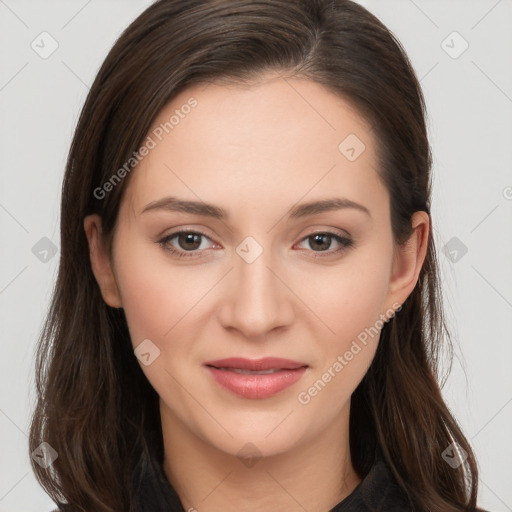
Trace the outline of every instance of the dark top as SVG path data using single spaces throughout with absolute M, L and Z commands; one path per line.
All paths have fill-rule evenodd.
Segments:
M 404 492 L 398 485 L 388 467 L 383 461 L 377 460 L 372 467 L 370 471 L 362 480 L 349 496 L 344 499 L 328 512 L 411 512 L 415 509 L 410 505 Z M 139 505 L 138 512 L 186 512 L 181 503 L 177 494 L 168 481 L 161 465 L 154 460 L 152 466 L 143 471 L 139 487 L 137 491 Z M 51 512 L 65 511 L 69 509 L 61 504 L 59 509 Z M 487 512 L 477 508 L 475 512 Z

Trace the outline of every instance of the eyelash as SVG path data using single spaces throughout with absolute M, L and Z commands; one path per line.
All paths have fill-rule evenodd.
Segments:
M 212 240 L 206 234 L 200 231 L 184 230 L 167 235 L 157 242 L 163 249 L 180 258 L 189 258 L 194 257 L 202 251 L 184 251 L 178 250 L 171 245 L 169 245 L 169 242 L 180 234 L 193 234 L 200 235 L 210 240 Z M 340 248 L 334 251 L 308 251 L 315 253 L 313 257 L 315 258 L 330 257 L 354 246 L 352 239 L 327 231 L 319 231 L 310 234 L 302 238 L 300 242 L 302 242 L 316 235 L 325 235 L 336 240 L 341 246 Z

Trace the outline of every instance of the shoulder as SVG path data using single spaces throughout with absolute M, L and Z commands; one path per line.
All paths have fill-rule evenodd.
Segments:
M 398 512 L 410 512 L 417 509 L 405 492 L 398 484 L 392 474 L 390 469 L 385 462 L 381 460 L 377 460 L 368 473 L 350 495 L 337 505 L 329 512 L 385 512 L 389 511 Z M 492 512 L 478 507 L 473 512 Z

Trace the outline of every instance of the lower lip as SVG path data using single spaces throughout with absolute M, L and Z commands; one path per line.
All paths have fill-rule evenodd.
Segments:
M 303 367 L 296 369 L 284 369 L 271 374 L 241 374 L 208 366 L 207 368 L 215 380 L 226 389 L 239 396 L 251 399 L 261 399 L 270 397 L 287 388 L 299 380 L 304 374 L 307 368 Z

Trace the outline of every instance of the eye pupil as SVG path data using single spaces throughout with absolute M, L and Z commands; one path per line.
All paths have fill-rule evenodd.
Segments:
M 197 249 L 200 245 L 202 235 L 193 233 L 181 233 L 178 238 L 180 247 L 186 249 L 192 250 Z M 185 244 L 193 244 L 193 247 L 187 246 Z
M 314 244 L 313 245 L 318 243 L 321 246 L 316 248 L 324 249 L 328 249 L 330 245 L 331 236 L 330 236 L 326 234 L 317 234 L 313 235 Z M 327 243 L 325 243 L 325 240 L 322 244 L 322 240 L 324 240 L 327 239 Z

